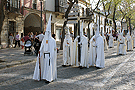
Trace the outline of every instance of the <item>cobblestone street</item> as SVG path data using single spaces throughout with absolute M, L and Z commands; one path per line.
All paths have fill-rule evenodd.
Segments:
M 81 69 L 77 67 L 71 67 L 73 66 L 67 67 L 62 67 L 62 51 L 59 51 L 57 59 L 57 67 L 58 79 L 55 81 L 48 84 L 45 83 L 45 81 L 34 81 L 32 78 L 34 71 L 36 60 L 36 56 L 24 56 L 23 54 L 23 50 L 17 49 L 13 49 L 13 51 L 16 51 L 16 54 L 12 54 L 12 52 L 5 52 L 6 49 L 4 49 L 0 50 L 0 61 L 1 59 L 0 67 L 1 65 L 0 74 L 0 90 L 48 90 L 134 90 L 135 86 L 135 48 L 133 51 L 127 52 L 127 55 L 116 55 L 116 42 L 114 48 L 110 48 L 106 51 L 105 52 L 105 68 L 101 69 L 96 69 L 96 67 L 85 68 Z M 15 64 L 8 67 L 2 68 L 2 66 L 6 65 L 7 66 L 11 63 L 16 63 L 18 62 L 14 59 L 17 59 L 19 64 Z M 6 59 L 11 59 L 10 62 Z

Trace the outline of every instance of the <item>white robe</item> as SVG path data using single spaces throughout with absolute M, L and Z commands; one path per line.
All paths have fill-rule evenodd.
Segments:
M 82 37 L 81 35 L 81 43 L 80 41 L 81 47 L 81 59 L 80 66 L 89 68 L 88 63 L 88 38 L 83 35 Z
M 133 33 L 132 37 L 133 43 L 133 48 L 135 48 L 135 35 Z
M 73 44 L 73 60 L 72 64 L 75 66 L 79 66 L 78 63 L 78 38 L 76 37 Z
M 56 61 L 57 57 L 56 42 L 51 36 L 48 41 L 48 43 L 47 45 L 47 40 L 44 38 L 41 45 L 40 50 L 40 56 L 41 70 L 41 79 L 44 79 L 50 82 L 56 79 L 57 79 L 57 68 Z M 36 64 L 34 73 L 33 78 L 34 80 L 38 80 L 38 81 L 40 80 L 40 76 L 39 63 L 39 55 L 38 55 Z M 50 63 L 49 60 L 49 56 L 48 54 L 44 55 L 44 53 L 47 51 L 47 49 L 50 54 Z M 48 47 L 49 45 L 49 49 Z
M 89 62 L 90 66 L 94 66 L 96 63 L 96 50 L 97 52 L 96 47 L 96 43 L 93 39 L 96 37 L 94 35 L 90 40 L 89 55 Z
M 63 45 L 63 64 L 66 65 L 73 65 L 73 45 L 72 38 L 70 37 L 67 38 L 67 36 L 64 40 Z
M 110 35 L 109 38 L 109 46 L 110 48 L 114 47 L 114 39 L 112 35 Z
M 89 57 L 89 62 L 90 66 L 92 66 L 96 65 L 96 67 L 104 68 L 105 67 L 105 63 L 104 50 L 104 45 L 103 36 L 102 38 L 99 34 L 99 36 L 95 37 L 97 36 L 93 36 L 90 41 Z M 95 41 L 92 39 L 96 38 Z
M 133 50 L 132 41 L 132 39 L 130 35 L 128 35 L 126 36 L 127 42 L 127 50 Z
M 126 41 L 125 37 L 121 36 L 119 36 L 117 42 L 117 55 L 122 54 L 126 54 Z
M 108 46 L 107 43 L 106 38 L 107 37 L 103 36 L 104 42 L 104 50 L 108 50 Z
M 79 65 L 78 62 L 78 38 L 79 37 L 75 38 L 74 42 L 73 51 L 73 65 L 78 66 L 86 67 L 89 68 L 88 63 L 88 40 L 86 36 L 85 38 L 84 34 L 82 37 L 81 35 L 81 41 L 79 42 L 81 45 L 81 54 L 80 58 L 81 56 L 80 63 Z

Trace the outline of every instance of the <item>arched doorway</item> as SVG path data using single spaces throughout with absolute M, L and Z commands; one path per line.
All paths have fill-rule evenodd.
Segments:
M 35 35 L 35 32 L 39 33 L 41 31 L 41 17 L 39 15 L 32 13 L 30 14 L 25 18 L 24 23 L 24 35 L 28 34 L 29 32 L 33 32 Z M 43 22 L 42 21 L 42 26 L 43 26 Z M 42 27 L 43 28 L 45 27 Z

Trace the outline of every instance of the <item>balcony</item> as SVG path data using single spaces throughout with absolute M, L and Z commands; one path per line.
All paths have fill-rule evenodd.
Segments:
M 17 0 L 17 2 L 13 4 L 13 2 L 12 4 L 10 0 L 7 0 L 7 2 L 5 6 L 5 10 L 11 13 L 20 13 L 20 0 Z

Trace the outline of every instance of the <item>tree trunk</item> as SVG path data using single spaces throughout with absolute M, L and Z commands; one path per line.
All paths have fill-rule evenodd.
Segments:
M 114 29 L 115 30 L 114 34 L 116 34 L 117 31 L 116 26 L 115 18 L 116 8 L 116 4 L 114 7 L 113 17 Z
M 128 20 L 129 18 L 129 24 L 130 36 L 132 31 L 131 24 L 131 20 L 129 16 Z
M 107 18 L 106 16 L 104 23 L 104 32 L 106 32 L 106 26 Z M 108 33 L 108 32 L 107 31 L 107 33 Z
M 1 43 L 1 34 L 3 23 L 5 17 L 4 12 L 4 7 L 6 3 L 6 0 L 1 0 L 0 5 L 0 45 Z

